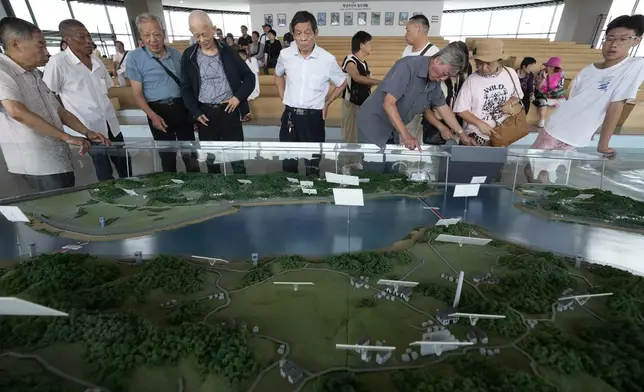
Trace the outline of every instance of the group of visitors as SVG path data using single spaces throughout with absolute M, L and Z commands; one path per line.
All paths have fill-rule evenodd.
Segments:
M 372 77 L 367 60 L 372 51 L 370 34 L 361 30 L 351 39 L 351 52 L 339 66 L 335 57 L 315 43 L 318 29 L 315 17 L 307 11 L 296 12 L 289 26 L 291 43 L 283 48 L 271 27 L 265 24 L 262 36 L 242 26 L 242 35 L 236 42 L 226 39 L 204 11 L 193 11 L 188 18 L 194 44 L 181 53 L 165 44 L 165 33 L 158 18 L 146 13 L 135 18 L 142 45 L 126 53 L 118 43 L 112 73 L 130 82 L 135 102 L 145 113 L 153 138 L 160 141 L 195 141 L 195 129 L 201 141 L 244 141 L 242 119 L 249 119 L 249 101 L 259 95 L 259 69 L 274 67 L 274 80 L 284 106 L 278 140 L 286 142 L 325 142 L 325 119 L 331 103 L 342 96 L 342 133 L 347 142 L 371 142 L 383 148 L 387 142 L 400 143 L 410 149 L 421 149 L 422 143 L 460 143 L 473 146 L 487 146 L 498 125 L 533 104 L 538 109 L 540 130 L 533 148 L 570 150 L 587 144 L 598 127 L 601 131 L 597 150 L 608 155 L 615 152 L 608 146 L 626 101 L 634 99 L 644 76 L 644 59 L 628 57 L 630 48 L 640 43 L 644 29 L 644 15 L 622 16 L 609 22 L 602 49 L 604 61 L 586 66 L 573 81 L 567 95 L 561 58 L 552 57 L 535 76 L 536 59 L 524 58 L 518 71 L 503 65 L 504 54 L 502 40 L 480 38 L 469 44 L 454 41 L 440 50 L 428 41 L 429 21 L 421 14 L 411 18 L 406 27 L 406 46 L 402 55 L 383 79 Z M 75 185 L 70 146 L 79 146 L 81 154 L 90 152 L 99 181 L 113 178 L 113 165 L 120 178 L 131 174 L 131 168 L 122 150 L 91 149 L 92 145 L 119 145 L 123 140 L 116 114 L 106 92 L 114 85 L 107 69 L 94 53 L 92 37 L 83 24 L 73 19 L 60 22 L 59 30 L 66 48 L 49 59 L 41 29 L 19 18 L 8 17 L 0 20 L 0 39 L 6 52 L 0 55 L 0 145 L 10 173 L 23 177 L 34 190 L 43 191 Z M 162 171 L 177 172 L 175 150 L 160 151 Z M 200 171 L 195 152 L 180 153 L 187 171 Z M 305 160 L 305 173 L 318 176 L 320 155 Z M 220 172 L 218 157 L 209 156 L 206 162 L 209 172 Z M 284 160 L 283 171 L 298 172 L 298 160 Z M 232 162 L 234 173 L 245 173 L 244 161 Z M 83 136 L 72 136 L 63 130 L 64 124 Z M 546 121 L 545 109 L 558 106 Z M 534 176 L 530 165 L 525 173 Z M 45 64 L 44 73 L 37 69 Z

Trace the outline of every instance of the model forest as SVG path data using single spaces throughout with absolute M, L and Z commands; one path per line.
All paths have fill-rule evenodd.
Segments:
M 95 390 L 114 391 L 257 391 L 352 392 L 364 391 L 405 392 L 467 392 L 642 391 L 644 381 L 644 279 L 610 267 L 585 264 L 576 266 L 572 260 L 529 250 L 496 240 L 483 247 L 442 243 L 435 240 L 439 233 L 487 237 L 479 228 L 460 223 L 446 228 L 417 228 L 409 235 L 407 250 L 337 254 L 318 261 L 290 255 L 263 259 L 255 266 L 249 263 L 212 264 L 159 255 L 139 266 L 122 260 L 103 260 L 83 254 L 41 254 L 0 271 L 0 296 L 16 296 L 69 313 L 68 317 L 0 317 L 0 391 L 31 391 L 46 392 Z M 504 315 L 504 320 L 481 320 L 475 325 L 487 332 L 490 342 L 457 349 L 438 355 L 422 356 L 411 362 L 400 359 L 411 341 L 419 340 L 429 319 L 433 320 L 437 308 L 451 305 L 457 286 L 443 277 L 464 270 L 466 278 L 458 312 Z M 397 347 L 387 364 L 364 363 L 355 350 L 339 351 L 335 343 L 353 343 L 365 334 Z M 379 278 L 419 281 L 410 301 L 379 300 L 377 282 Z M 593 298 L 571 310 L 560 311 L 562 293 L 587 294 L 611 292 L 612 296 Z M 291 382 L 280 373 L 281 360 L 288 360 L 301 368 L 301 377 Z M 463 318 L 448 329 L 459 339 L 464 340 L 469 321 Z M 314 282 L 315 286 L 287 287 L 272 284 L 277 281 Z M 494 357 L 481 355 L 485 347 L 499 351 Z M 353 287 L 354 280 L 368 281 L 371 286 Z

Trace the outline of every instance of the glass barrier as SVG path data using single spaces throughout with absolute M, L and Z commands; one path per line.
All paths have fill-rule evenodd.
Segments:
M 540 150 L 525 148 L 508 148 L 508 165 L 513 171 L 511 178 L 513 192 L 517 186 L 525 184 L 538 184 L 564 186 L 582 189 L 596 188 L 603 189 L 607 158 L 598 153 L 587 153 L 574 151 Z M 506 179 L 509 170 L 503 174 Z
M 551 343 L 550 327 L 591 325 L 593 332 L 620 317 L 640 317 L 637 306 L 619 307 L 640 300 L 636 291 L 624 295 L 624 287 L 638 287 L 632 276 L 604 266 L 614 266 L 640 275 L 644 207 L 633 200 L 595 189 L 602 186 L 601 174 L 583 176 L 588 170 L 609 171 L 614 163 L 592 154 L 466 147 L 445 149 L 427 146 L 421 153 L 389 145 L 383 151 L 371 145 L 320 143 L 161 142 L 144 141 L 96 148 L 83 157 L 73 150 L 50 160 L 45 168 L 15 165 L 3 145 L 7 167 L 1 174 L 3 187 L 0 223 L 0 370 L 8 390 L 51 390 L 47 385 L 61 385 L 60 390 L 131 390 L 318 391 L 358 390 L 391 392 L 415 390 L 437 382 L 426 370 L 443 369 L 459 377 L 444 384 L 461 390 L 500 381 L 508 392 L 515 391 L 519 382 L 532 390 L 550 390 L 552 386 L 533 374 L 534 366 L 548 367 L 552 362 L 532 364 L 541 351 L 540 332 Z M 632 361 L 631 340 L 623 344 L 613 330 L 596 338 L 607 346 L 622 345 L 609 353 L 620 368 Z M 520 179 L 527 163 L 554 186 L 528 190 Z M 73 174 L 34 179 L 14 173 L 28 169 L 52 172 L 63 167 Z M 602 297 L 603 290 L 616 294 L 616 304 Z M 565 374 L 550 379 L 558 385 L 568 382 Z M 473 182 L 503 186 L 461 186 Z M 97 175 L 123 178 L 97 181 Z M 43 306 L 31 308 L 19 297 Z M 462 191 L 477 187 L 475 195 Z

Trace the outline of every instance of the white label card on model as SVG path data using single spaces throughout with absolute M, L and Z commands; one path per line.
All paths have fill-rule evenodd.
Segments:
M 122 190 L 126 192 L 129 196 L 138 196 L 138 193 L 133 190 L 129 189 L 126 189 L 122 188 Z
M 590 194 L 580 194 L 574 198 L 577 198 L 575 199 L 585 200 L 589 199 L 595 196 L 596 195 Z
M 471 180 L 471 184 L 484 184 L 486 181 L 487 177 L 485 176 L 473 176 Z
M 184 181 L 179 179 L 171 179 L 172 182 L 176 184 L 184 184 Z
M 252 181 L 251 180 L 243 179 L 238 179 L 238 182 L 242 184 L 252 184 Z
M 302 192 L 305 194 L 313 195 L 317 195 L 317 190 L 315 189 L 306 188 L 302 188 Z
M 453 197 L 473 197 L 477 196 L 480 188 L 480 184 L 460 184 L 456 185 L 455 184 Z
M 287 177 L 287 180 L 291 183 L 295 184 L 299 184 L 299 180 L 298 180 L 295 178 Z
M 28 222 L 30 221 L 27 217 L 21 210 L 18 206 L 0 206 L 0 213 L 5 216 L 6 219 L 12 222 Z
M 329 172 L 325 172 L 325 177 L 327 182 L 339 184 L 344 185 L 349 185 L 358 186 L 360 181 L 359 182 L 359 177 L 355 176 L 347 175 L 342 175 Z
M 312 188 L 314 186 L 314 182 L 312 181 L 300 181 L 300 186 L 304 188 Z
M 359 181 L 359 183 L 369 183 L 370 181 L 370 179 L 368 178 L 360 178 Z
M 18 298 L 12 297 L 0 297 L 0 316 L 68 316 L 68 314 L 60 311 Z
M 362 189 L 351 189 L 337 188 L 333 188 L 334 199 L 335 205 L 356 206 L 364 206 L 364 200 L 363 193 Z

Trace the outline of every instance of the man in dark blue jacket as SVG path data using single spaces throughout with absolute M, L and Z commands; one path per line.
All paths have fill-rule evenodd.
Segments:
M 182 85 L 182 95 L 186 106 L 197 120 L 199 141 L 244 141 L 241 117 L 249 112 L 247 98 L 253 92 L 255 85 L 255 75 L 234 49 L 219 43 L 214 39 L 215 29 L 209 16 L 204 11 L 193 11 L 189 17 L 189 27 L 198 43 L 184 50 L 181 61 Z M 214 163 L 214 155 L 209 154 L 207 163 L 209 172 L 220 173 L 219 163 Z M 245 173 L 244 161 L 235 161 L 231 163 L 234 173 Z

